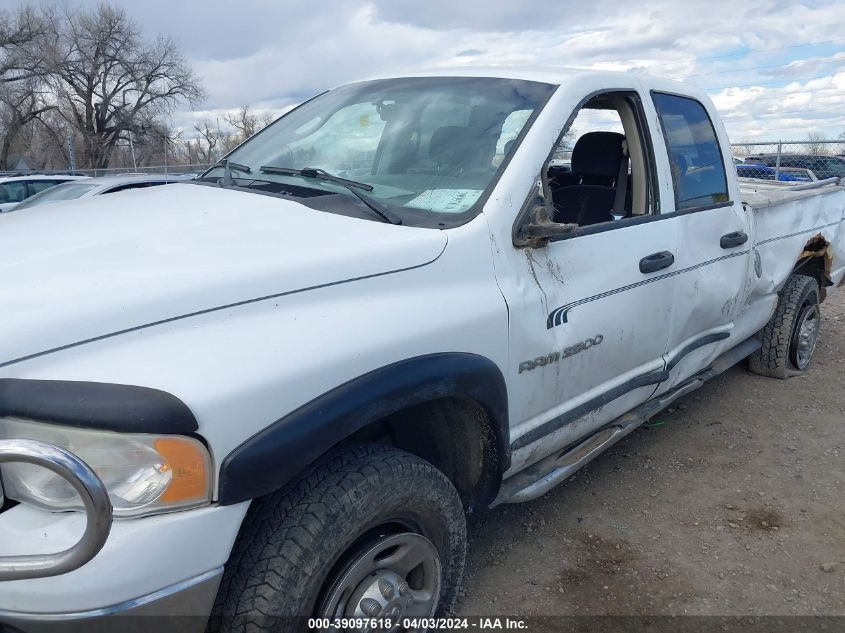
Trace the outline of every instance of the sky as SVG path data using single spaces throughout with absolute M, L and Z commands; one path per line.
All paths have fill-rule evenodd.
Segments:
M 197 112 L 185 108 L 176 114 L 176 125 L 189 131 L 194 121 L 206 117 L 212 121 L 242 105 L 276 115 L 320 91 L 350 81 L 410 69 L 484 65 L 524 65 L 561 66 L 639 72 L 682 80 L 706 89 L 721 112 L 732 141 L 802 140 L 812 131 L 837 139 L 845 130 L 845 0 L 709 0 L 661 0 L 636 2 L 629 0 L 370 0 L 284 0 L 111 0 L 139 23 L 148 37 L 164 34 L 175 39 L 205 85 L 209 97 Z M 94 7 L 97 0 L 65 0 L 69 6 Z M 17 5 L 11 0 L 0 0 L 0 5 Z

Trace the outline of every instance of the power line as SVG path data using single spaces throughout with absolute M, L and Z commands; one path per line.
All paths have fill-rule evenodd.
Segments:
M 816 112 L 817 110 L 813 109 L 811 105 L 810 105 L 799 110 L 784 110 L 773 112 L 765 112 L 760 115 L 754 114 L 749 114 L 737 115 L 740 116 L 763 116 L 767 115 L 774 116 L 779 116 L 785 114 L 797 114 L 811 112 Z M 822 95 L 822 97 L 837 97 L 845 94 L 845 90 L 840 90 Z M 822 109 L 834 104 L 821 104 Z M 724 117 L 738 116 L 728 114 Z M 839 114 L 840 118 L 845 115 Z
M 694 58 L 690 61 L 694 63 L 744 56 L 754 55 L 766 52 L 789 50 L 814 46 L 818 46 L 845 43 L 845 39 L 834 39 L 825 41 L 786 46 L 761 49 L 754 49 L 750 51 L 741 52 L 704 57 Z M 650 67 L 659 67 L 676 65 L 688 62 L 685 61 L 677 61 L 675 62 L 666 62 L 659 64 L 648 65 Z
M 843 93 L 843 88 L 839 87 L 834 87 L 830 88 L 811 89 L 789 92 L 777 92 L 773 90 L 768 93 L 769 96 L 778 98 L 782 100 L 794 97 L 799 97 L 822 98 L 836 96 Z
M 748 71 L 750 72 L 767 69 L 778 68 L 784 68 L 793 65 L 796 60 L 792 61 L 784 64 L 779 64 L 752 66 L 708 73 L 698 73 L 690 75 L 686 75 L 685 78 L 701 77 L 735 73 Z M 842 60 L 831 57 L 825 58 L 812 58 L 806 61 L 828 62 L 833 63 L 844 60 Z M 798 61 L 805 61 L 803 60 L 797 60 Z
M 699 86 L 702 90 L 711 91 L 722 90 L 732 88 L 742 88 L 767 87 L 786 82 L 786 85 L 779 86 L 775 86 L 785 88 L 791 83 L 800 83 L 800 80 L 792 79 L 789 80 L 783 79 L 766 82 L 758 82 L 746 84 L 733 84 L 718 86 Z M 810 81 L 824 78 L 826 77 L 818 77 L 807 80 Z

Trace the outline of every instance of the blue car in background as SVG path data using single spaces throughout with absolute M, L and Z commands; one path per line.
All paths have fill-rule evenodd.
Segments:
M 775 168 L 763 165 L 755 164 L 737 164 L 736 166 L 738 177 L 768 180 L 775 180 L 787 182 L 805 182 L 811 180 L 810 176 L 804 177 L 783 172 L 778 173 L 776 178 L 776 172 Z

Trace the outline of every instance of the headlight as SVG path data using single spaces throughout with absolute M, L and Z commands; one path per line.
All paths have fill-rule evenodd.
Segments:
M 189 437 L 134 434 L 82 429 L 3 417 L 0 421 L 0 438 L 41 440 L 69 450 L 88 464 L 106 485 L 116 517 L 140 516 L 209 504 L 211 489 L 211 471 L 209 454 L 201 442 Z M 49 510 L 83 510 L 82 501 L 67 481 L 47 470 L 28 464 L 7 463 L 0 466 L 6 496 L 21 502 L 30 503 Z

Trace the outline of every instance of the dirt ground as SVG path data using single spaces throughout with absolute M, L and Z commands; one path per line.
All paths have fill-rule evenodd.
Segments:
M 465 587 L 457 612 L 467 615 L 505 614 L 522 615 L 845 615 L 845 288 L 833 289 L 823 307 L 823 329 L 813 363 L 805 375 L 784 381 L 753 376 L 739 365 L 675 404 L 542 498 L 526 504 L 502 506 L 470 523 L 470 552 Z

